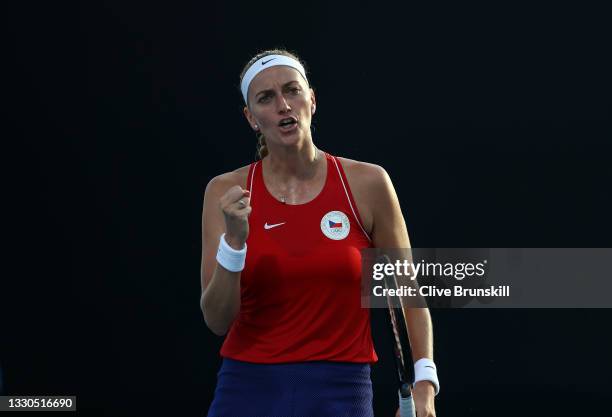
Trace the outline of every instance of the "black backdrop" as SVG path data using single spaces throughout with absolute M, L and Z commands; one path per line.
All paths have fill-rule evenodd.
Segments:
M 204 186 L 213 176 L 253 161 L 255 140 L 241 113 L 238 75 L 245 62 L 257 51 L 281 45 L 295 51 L 306 61 L 319 102 L 313 128 L 315 143 L 327 152 L 383 165 L 394 180 L 414 247 L 609 247 L 611 227 L 609 93 L 604 9 L 585 4 L 544 3 L 420 4 L 281 2 L 260 3 L 107 1 L 74 5 L 44 2 L 9 6 L 4 16 L 8 45 L 4 53 L 5 81 L 4 167 L 6 230 L 10 245 L 2 279 L 0 356 L 5 394 L 77 394 L 79 415 L 139 416 L 144 415 L 204 416 L 213 394 L 221 340 L 206 329 L 199 309 L 200 219 Z M 610 310 L 434 310 L 435 352 L 442 384 L 436 407 L 440 416 L 570 415 L 601 410 L 610 390 Z M 376 335 L 382 360 L 373 368 L 376 416 L 391 416 L 395 408 L 394 375 L 385 339 Z

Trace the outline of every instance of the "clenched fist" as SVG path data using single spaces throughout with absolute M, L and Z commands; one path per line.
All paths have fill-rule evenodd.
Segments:
M 252 209 L 250 205 L 250 192 L 236 185 L 228 190 L 220 199 L 220 207 L 224 215 L 226 228 L 226 233 L 225 238 L 228 244 L 234 249 L 239 250 L 243 248 L 249 233 L 248 217 Z

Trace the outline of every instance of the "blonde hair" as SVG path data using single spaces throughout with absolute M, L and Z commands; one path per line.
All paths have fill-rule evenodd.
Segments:
M 272 49 L 270 50 L 266 50 L 258 53 L 250 59 L 248 63 L 244 67 L 240 75 L 240 81 L 239 86 L 242 82 L 242 80 L 246 72 L 253 63 L 262 58 L 269 55 L 284 55 L 292 58 L 296 60 L 301 63 L 306 70 L 306 65 L 296 54 L 284 49 Z M 262 159 L 268 154 L 268 150 L 266 145 L 266 141 L 265 137 L 261 131 L 256 131 L 257 142 L 256 147 L 256 159 Z

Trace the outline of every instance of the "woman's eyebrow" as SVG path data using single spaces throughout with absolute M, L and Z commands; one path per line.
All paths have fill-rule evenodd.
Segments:
M 272 89 L 264 89 L 266 90 L 262 90 L 257 93 L 256 92 L 256 97 L 261 94 L 264 93 L 272 92 L 274 90 Z M 282 85 L 283 88 L 288 86 L 293 83 L 298 83 L 298 80 L 292 80 Z

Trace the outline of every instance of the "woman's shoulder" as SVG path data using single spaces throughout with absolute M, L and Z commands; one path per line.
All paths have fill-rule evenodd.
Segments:
M 250 164 L 239 168 L 235 170 L 218 175 L 211 179 L 207 185 L 206 192 L 212 192 L 216 194 L 224 194 L 230 187 L 237 185 L 244 189 L 246 189 L 247 180 Z
M 337 157 L 338 161 L 340 162 L 349 182 L 353 185 L 354 184 L 359 187 L 366 186 L 364 187 L 373 186 L 383 183 L 388 178 L 388 174 L 382 166 L 375 164 L 342 157 Z

